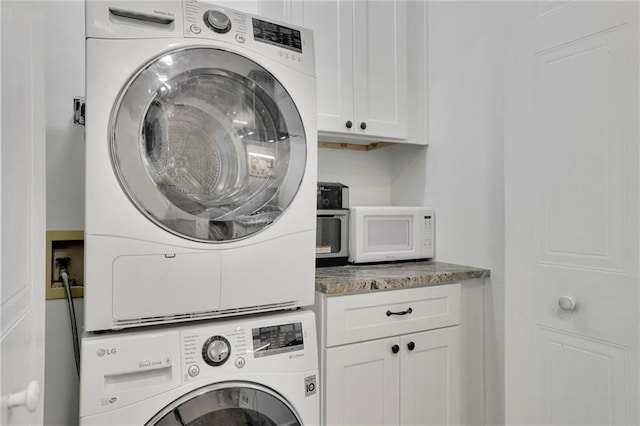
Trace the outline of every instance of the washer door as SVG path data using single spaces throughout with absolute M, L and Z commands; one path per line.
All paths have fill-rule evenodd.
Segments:
M 281 396 L 269 388 L 255 384 L 240 382 L 229 382 L 208 386 L 194 391 L 173 402 L 150 420 L 145 426 L 212 426 L 216 425 L 233 426 L 301 426 L 302 422 L 293 409 Z
M 163 229 L 188 239 L 207 242 L 225 242 L 247 237 L 264 229 L 280 217 L 293 200 L 301 184 L 307 156 L 305 133 L 300 115 L 291 97 L 277 79 L 260 65 L 240 55 L 219 49 L 199 47 L 177 50 L 156 58 L 136 73 L 123 90 L 112 112 L 111 125 L 111 157 L 116 174 L 127 196 L 140 211 Z

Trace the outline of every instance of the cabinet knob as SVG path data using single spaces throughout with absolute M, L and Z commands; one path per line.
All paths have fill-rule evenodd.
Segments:
M 350 129 L 351 128 L 352 128 L 353 123 L 351 121 L 347 121 L 345 124 L 346 128 Z
M 409 351 L 413 351 L 415 348 L 415 343 L 412 341 L 407 344 L 407 346 Z
M 567 311 L 571 311 L 575 310 L 576 306 L 576 304 L 575 299 L 571 296 L 561 296 L 558 301 L 558 304 L 560 308 Z
M 393 345 L 391 349 L 394 354 L 397 354 L 398 353 L 400 348 L 399 347 L 396 343 L 395 345 Z
M 361 122 L 360 127 L 362 130 L 366 130 L 367 126 L 368 125 L 364 122 Z

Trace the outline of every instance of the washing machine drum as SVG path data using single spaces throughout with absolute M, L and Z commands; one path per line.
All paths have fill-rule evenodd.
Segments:
M 199 389 L 175 401 L 152 418 L 145 426 L 282 426 L 301 426 L 302 422 L 288 402 L 271 389 L 255 384 L 238 382 L 216 384 Z
M 305 135 L 302 120 L 294 102 L 281 83 L 268 71 L 256 63 L 235 53 L 213 48 L 188 48 L 171 52 L 153 60 L 136 73 L 122 91 L 111 117 L 111 156 L 115 172 L 127 196 L 140 211 L 164 230 L 188 239 L 209 242 L 224 242 L 247 237 L 263 230 L 279 218 L 293 201 L 302 181 L 307 156 Z

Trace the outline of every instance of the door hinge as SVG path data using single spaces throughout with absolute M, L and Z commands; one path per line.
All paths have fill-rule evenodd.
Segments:
M 85 125 L 85 97 L 75 97 L 73 101 L 73 106 L 74 118 L 73 120 L 74 124 Z

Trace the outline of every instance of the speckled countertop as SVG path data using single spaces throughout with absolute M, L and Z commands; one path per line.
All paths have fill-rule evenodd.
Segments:
M 327 295 L 337 295 L 384 290 L 420 287 L 443 284 L 453 283 L 465 280 L 486 278 L 490 276 L 490 271 L 486 269 L 432 261 L 422 261 L 418 262 L 408 262 L 364 265 L 350 265 L 330 267 L 322 267 L 316 268 L 316 290 Z

